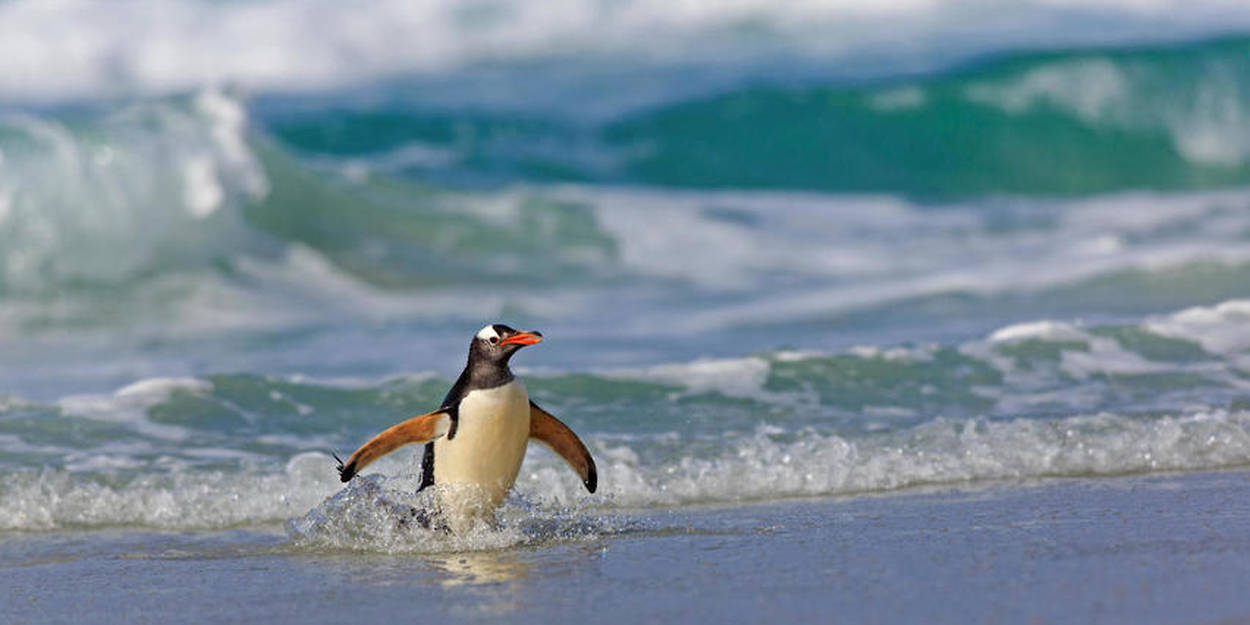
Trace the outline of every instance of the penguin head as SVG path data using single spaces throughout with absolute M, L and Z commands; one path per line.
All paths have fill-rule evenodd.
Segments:
M 535 331 L 521 331 L 502 324 L 492 324 L 484 327 L 476 334 L 470 345 L 470 358 L 482 361 L 501 363 L 506 363 L 511 356 L 522 347 L 542 342 L 542 333 Z

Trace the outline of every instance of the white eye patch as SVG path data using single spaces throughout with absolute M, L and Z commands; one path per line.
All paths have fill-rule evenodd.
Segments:
M 484 327 L 476 334 L 477 338 L 488 341 L 492 338 L 498 339 L 499 335 L 491 324 Z

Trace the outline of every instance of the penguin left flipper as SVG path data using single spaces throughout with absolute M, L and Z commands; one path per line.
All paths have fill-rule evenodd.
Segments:
M 543 443 L 564 459 L 579 476 L 590 493 L 595 493 L 597 486 L 597 470 L 593 459 L 585 445 L 570 428 L 530 400 L 530 438 Z
M 345 463 L 340 462 L 338 469 L 342 482 L 348 482 L 362 469 L 377 459 L 405 445 L 426 443 L 446 435 L 452 427 L 452 416 L 446 408 L 408 419 L 385 430 L 372 438 L 353 453 Z

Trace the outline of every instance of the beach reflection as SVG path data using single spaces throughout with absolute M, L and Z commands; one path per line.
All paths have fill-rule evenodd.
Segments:
M 445 574 L 438 582 L 442 587 L 470 586 L 510 582 L 527 578 L 533 565 L 520 560 L 514 552 L 466 552 L 426 556 L 435 569 Z

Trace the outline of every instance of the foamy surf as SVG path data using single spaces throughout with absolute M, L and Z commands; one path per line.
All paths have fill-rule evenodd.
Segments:
M 392 553 L 457 553 L 493 550 L 561 541 L 585 540 L 637 530 L 641 525 L 598 507 L 582 506 L 565 507 L 551 502 L 542 505 L 517 494 L 509 498 L 494 517 L 450 532 L 422 520 L 438 517 L 439 500 L 431 491 L 416 493 L 417 482 L 410 474 L 391 478 L 372 474 L 351 483 L 303 515 L 287 521 L 286 530 L 294 545 L 301 549 L 361 551 Z
M 847 437 L 761 426 L 756 432 L 731 435 L 716 450 L 655 461 L 647 443 L 610 443 L 588 437 L 599 460 L 602 487 L 595 497 L 582 496 L 554 458 L 529 459 L 517 484 L 518 496 L 531 503 L 528 509 L 513 501 L 504 513 L 505 527 L 524 528 L 572 506 L 592 517 L 646 507 L 770 500 L 779 498 L 887 493 L 918 486 L 958 486 L 990 481 L 1117 476 L 1164 471 L 1216 470 L 1250 465 L 1250 412 L 1216 411 L 1177 416 L 1134 417 L 1103 414 L 1048 420 L 938 419 L 893 432 Z M 414 495 L 413 463 L 383 490 L 376 474 L 360 485 L 344 487 L 335 480 L 329 455 L 311 453 L 295 457 L 277 472 L 261 469 L 134 476 L 128 479 L 62 471 L 9 471 L 3 491 L 7 503 L 0 515 L 0 530 L 30 530 L 136 527 L 195 530 L 269 525 L 294 519 L 291 532 L 303 542 L 337 548 L 456 550 L 498 539 L 500 547 L 542 538 L 546 534 L 509 533 L 487 526 L 463 543 L 447 541 L 411 522 L 411 507 L 430 505 Z M 562 533 L 575 536 L 581 528 L 571 519 Z
M 11 358 L 0 359 L 0 374 L 17 394 L 57 400 L 71 393 L 103 392 L 145 377 L 241 371 L 347 377 L 455 366 L 440 358 L 463 328 L 490 318 L 523 318 L 565 338 L 546 347 L 547 363 L 563 369 L 686 362 L 700 357 L 723 359 L 788 348 L 840 351 L 854 345 L 963 340 L 996 324 L 1035 319 L 1039 310 L 1065 318 L 1089 314 L 1126 317 L 1246 296 L 1244 273 L 1250 262 L 1245 188 L 1167 193 L 1134 191 L 1074 198 L 1000 196 L 935 204 L 897 196 L 627 186 L 623 184 L 527 184 L 469 190 L 426 185 L 365 167 L 360 177 L 340 171 L 341 162 L 313 163 L 292 146 L 270 137 L 245 100 L 211 88 L 186 95 L 73 113 L 30 113 L 0 118 L 6 141 L 0 174 L 0 330 Z M 908 254 L 898 254 L 899 237 L 908 238 Z M 596 354 L 572 347 L 596 341 Z M 243 354 L 239 345 L 269 345 Z
M 514 545 L 614 527 L 610 522 L 581 527 L 576 518 L 598 519 L 638 508 L 893 492 L 919 486 L 954 486 L 1006 480 L 1102 477 L 1169 471 L 1219 470 L 1250 465 L 1250 426 L 1243 300 L 1146 317 L 1137 324 L 1096 326 L 1049 320 L 1010 325 L 956 346 L 859 346 L 840 353 L 782 351 L 741 358 L 598 370 L 592 374 L 520 370 L 535 397 L 583 434 L 599 465 L 600 491 L 591 497 L 553 454 L 535 448 L 524 465 L 502 526 L 488 528 L 467 543 L 447 543 L 404 525 L 402 511 L 422 504 L 414 498 L 419 452 L 401 451 L 377 465 L 366 482 L 342 490 L 328 452 L 352 448 L 383 425 L 437 402 L 448 381 L 427 374 L 370 381 L 246 376 L 142 380 L 111 394 L 69 397 L 50 405 L 10 397 L 0 404 L 0 491 L 8 503 L 0 513 L 0 529 L 25 531 L 113 527 L 211 529 L 291 523 L 292 535 L 318 548 L 420 551 Z
M 906 1 L 871 6 L 845 2 L 787 5 L 756 1 L 732 3 L 690 2 L 678 9 L 651 1 L 609 5 L 580 0 L 563 4 L 559 19 L 527 3 L 510 1 L 469 9 L 451 2 L 374 2 L 367 12 L 327 2 L 308 4 L 277 0 L 242 3 L 203 3 L 180 0 L 153 7 L 140 3 L 120 3 L 106 12 L 89 1 L 64 2 L 53 12 L 32 1 L 8 2 L 0 10 L 0 88 L 8 96 L 41 101 L 143 92 L 165 92 L 207 85 L 236 84 L 258 90 L 309 91 L 342 88 L 407 74 L 445 73 L 502 61 L 531 62 L 593 58 L 606 62 L 640 56 L 652 64 L 693 63 L 724 67 L 721 55 L 734 51 L 733 61 L 742 62 L 742 51 L 767 58 L 782 55 L 837 63 L 858 59 L 893 60 L 892 67 L 923 65 L 924 56 L 951 57 L 1012 48 L 1209 35 L 1250 23 L 1242 5 L 1226 0 L 1194 2 L 1133 2 L 1102 0 L 1074 5 L 1042 1 L 1020 3 L 1008 9 L 967 0 L 932 2 Z M 1017 24 L 1024 22 L 1035 25 L 1023 41 Z M 72 52 L 52 42 L 78 41 Z M 1096 30 L 1084 24 L 1095 17 Z

